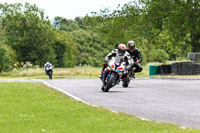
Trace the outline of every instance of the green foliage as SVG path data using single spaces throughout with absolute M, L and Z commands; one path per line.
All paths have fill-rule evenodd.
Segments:
M 80 29 L 79 24 L 74 21 L 69 19 L 68 21 L 66 18 L 65 18 L 57 16 L 58 17 L 55 17 L 53 22 L 54 26 L 58 28 L 58 29 L 62 31 L 63 30 L 69 32 L 73 32 L 71 31 L 76 30 Z
M 48 19 L 44 17 L 44 11 L 39 9 L 36 5 L 30 5 L 29 3 L 25 3 L 25 5 L 20 4 L 10 4 L 4 3 L 6 4 L 0 4 L 1 16 L 1 20 L 0 25 L 1 29 L 1 38 L 5 38 L 4 41 L 7 44 L 12 47 L 12 49 L 16 52 L 17 62 L 26 62 L 28 61 L 34 65 L 39 65 L 42 67 L 47 61 L 51 62 L 54 66 L 59 67 L 74 67 L 76 64 L 76 59 L 77 49 L 72 39 L 74 37 L 66 32 L 71 32 L 74 30 L 80 29 L 77 23 L 71 20 L 67 20 L 63 18 L 59 17 L 55 18 L 55 23 L 54 23 L 57 27 L 60 26 L 59 29 L 64 31 L 62 32 L 53 27 L 51 23 Z
M 200 51 L 199 30 L 200 25 L 199 21 L 200 11 L 200 6 L 197 1 L 172 1 L 168 0 L 164 1 L 156 0 L 153 1 L 149 0 L 142 0 L 137 2 L 133 1 L 124 5 L 120 10 L 116 10 L 111 13 L 106 10 L 102 10 L 99 14 L 94 14 L 94 16 L 89 19 L 92 26 L 106 38 L 106 42 L 110 41 L 113 45 L 119 42 L 125 43 L 129 40 L 134 40 L 138 45 L 140 47 L 145 49 L 145 47 L 150 48 L 158 49 L 162 49 L 169 55 L 169 59 L 175 59 L 179 57 L 187 57 L 187 52 L 194 51 Z M 143 40 L 147 40 L 147 43 L 143 43 Z M 149 51 L 145 51 L 146 56 Z M 152 59 L 147 59 L 147 61 L 150 60 Z M 146 58 L 149 58 L 147 55 Z
M 5 45 L 1 43 L 0 44 L 0 72 L 4 71 L 6 72 L 12 70 L 12 68 L 14 67 L 15 57 L 14 59 L 15 55 L 13 51 L 10 47 Z
M 50 43 L 51 41 L 51 32 L 53 27 L 52 26 L 49 21 L 44 19 L 44 12 L 34 5 L 31 5 L 27 3 L 23 6 L 22 4 L 11 4 L 9 5 L 5 3 L 4 5 L 0 3 L 1 15 L 1 19 L 2 19 L 1 23 L 2 27 L 5 31 L 5 35 L 7 36 L 7 41 L 6 43 L 10 46 L 16 51 L 17 59 L 20 62 L 24 62 L 29 61 L 35 64 L 39 64 L 41 67 L 47 60 L 51 60 L 52 63 L 56 62 L 55 61 L 55 57 L 54 52 Z
M 64 31 L 62 31 L 56 30 L 54 33 L 54 37 L 56 37 L 52 40 L 54 40 L 53 45 L 54 50 L 56 55 L 56 60 L 57 62 L 55 63 L 55 67 L 74 67 L 76 64 L 76 56 L 78 52 L 74 42 L 72 38 L 73 38 L 71 34 Z
M 163 1 L 157 0 L 141 0 L 137 1 L 132 1 L 122 6 L 111 12 L 109 9 L 105 8 L 98 13 L 94 11 L 92 16 L 78 17 L 72 20 L 57 16 L 52 23 L 44 15 L 44 11 L 40 9 L 35 5 L 30 5 L 28 2 L 23 5 L 19 3 L 14 4 L 0 3 L 0 35 L 1 43 L 8 45 L 14 50 L 17 62 L 25 62 L 29 61 L 35 65 L 43 66 L 44 63 L 48 61 L 57 67 L 73 67 L 76 65 L 102 66 L 103 61 L 105 56 L 120 43 L 126 44 L 129 40 L 134 40 L 137 46 L 141 51 L 143 58 L 143 65 L 151 61 L 166 61 L 167 59 L 174 60 L 180 57 L 186 57 L 188 52 L 195 52 L 200 51 L 200 29 L 200 5 L 198 1 L 175 1 L 167 0 Z M 163 55 L 159 56 L 160 52 Z
M 146 57 L 148 57 L 147 60 L 147 62 L 165 62 L 169 59 L 169 55 L 162 49 L 148 49 L 148 53 L 147 51 L 146 54 L 147 52 Z
M 150 29 L 154 30 L 155 29 L 160 31 L 152 36 L 156 36 L 163 31 L 166 30 L 168 31 L 168 35 L 170 36 L 171 40 L 168 41 L 172 42 L 177 48 L 181 48 L 183 43 L 180 43 L 184 41 L 192 45 L 192 51 L 195 52 L 200 51 L 199 42 L 200 33 L 199 29 L 200 25 L 200 6 L 197 0 L 193 1 L 175 1 L 167 0 L 163 1 L 157 0 L 152 1 L 150 0 L 143 0 L 147 7 L 145 11 L 148 12 L 145 17 L 146 19 L 150 24 L 148 27 L 149 31 Z M 188 35 L 189 34 L 190 35 L 190 39 L 188 40 L 184 40 Z M 181 54 L 183 53 L 178 53 Z
M 139 50 L 143 52 L 141 52 L 142 57 L 142 61 L 141 65 L 144 66 L 147 64 L 147 57 L 144 50 L 142 49 Z
M 128 115 L 124 113 L 114 113 L 108 110 L 101 107 L 94 107 L 75 100 L 57 91 L 38 83 L 0 83 L 0 102 L 1 100 L 0 109 L 1 114 L 0 129 L 0 133 L 25 133 L 29 132 L 38 133 L 44 132 L 51 133 L 51 132 L 58 133 L 118 133 L 148 133 L 146 132 L 153 133 L 197 133 L 200 131 L 197 129 L 181 129 L 180 126 L 173 125 L 173 124 L 142 120 L 131 115 Z
M 104 58 L 112 49 L 112 45 L 106 44 L 103 41 L 101 37 L 98 33 L 95 33 L 91 31 L 79 30 L 77 30 L 73 32 L 73 38 L 76 43 L 79 53 L 77 56 L 78 59 L 76 60 L 78 61 L 77 64 L 80 65 L 90 65 L 95 67 L 100 66 L 102 66 L 103 60 L 104 62 Z

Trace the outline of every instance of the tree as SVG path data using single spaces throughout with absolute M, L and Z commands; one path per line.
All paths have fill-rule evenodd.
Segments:
M 59 24 L 60 25 L 56 28 L 62 32 L 56 31 L 61 35 L 57 36 L 56 43 L 54 47 L 57 56 L 56 58 L 57 60 L 62 59 L 66 60 L 66 65 L 72 64 L 72 66 L 77 65 L 88 65 L 97 67 L 98 66 L 102 66 L 103 60 L 106 55 L 110 52 L 112 45 L 108 44 L 107 46 L 105 42 L 104 41 L 104 37 L 102 37 L 99 33 L 95 33 L 95 31 L 91 31 L 92 27 L 89 23 L 90 21 L 89 19 L 77 17 L 74 21 L 65 19 L 65 18 L 60 17 L 56 17 L 55 20 L 55 24 Z M 72 59 L 76 60 L 78 61 L 72 61 Z M 67 52 L 63 52 L 66 50 L 67 48 Z M 61 39 L 61 38 L 65 38 L 66 39 Z
M 146 12 L 146 16 L 147 20 L 152 24 L 150 25 L 149 26 L 149 30 L 151 29 L 159 31 L 154 35 L 156 36 L 160 34 L 163 30 L 168 30 L 170 35 L 171 41 L 173 41 L 174 47 L 178 47 L 181 48 L 183 44 L 179 42 L 185 41 L 186 43 L 190 43 L 192 46 L 192 51 L 195 52 L 200 51 L 200 40 L 199 42 L 200 35 L 200 31 L 198 30 L 200 26 L 200 4 L 198 0 L 186 0 L 188 1 L 182 0 L 183 1 L 175 0 L 174 1 L 168 0 L 162 1 L 156 0 L 150 1 L 152 0 L 143 0 L 143 2 L 147 5 Z M 185 40 L 186 37 L 187 39 L 189 34 L 190 38 L 190 39 Z
M 54 18 L 54 23 L 53 21 L 54 26 L 60 30 L 63 30 L 69 32 L 73 32 L 71 31 L 76 30 L 80 29 L 78 23 L 75 22 L 77 21 L 75 21 L 61 17 L 58 16 Z
M 8 46 L 7 47 L 4 43 L 3 45 L 0 41 L 0 72 L 4 71 L 8 71 L 12 70 L 13 66 L 14 68 L 15 58 L 15 54 L 12 49 Z
M 80 29 L 82 30 L 77 30 L 73 32 L 72 31 L 73 39 L 76 43 L 77 48 L 79 52 L 79 53 L 77 56 L 77 64 L 80 65 L 90 65 L 95 67 L 100 66 L 102 66 L 103 60 L 104 62 L 104 57 L 113 49 L 112 45 L 108 44 L 107 44 L 103 41 L 104 39 L 97 33 L 93 33 L 92 31 L 88 31 L 84 30 Z
M 14 65 L 16 62 L 16 57 L 15 53 L 12 48 L 5 44 L 5 43 L 7 39 L 7 38 L 4 31 L 2 29 L 0 24 L 0 72 L 5 71 L 9 71 L 13 69 Z
M 72 33 L 68 33 L 64 31 L 55 30 L 57 31 L 54 31 L 54 37 L 56 37 L 52 40 L 54 40 L 53 44 L 53 48 L 55 52 L 56 58 L 56 62 L 55 66 L 58 67 L 74 67 L 76 65 L 77 61 L 76 56 L 78 53 L 75 43 L 72 38 L 73 38 L 71 34 Z
M 10 4 L 4 3 L 6 4 L 0 4 L 1 16 L 0 18 L 1 20 L 2 29 L 5 30 L 5 35 L 7 36 L 7 40 L 6 44 L 7 44 L 12 47 L 15 51 L 17 56 L 17 60 L 20 62 L 24 62 L 29 61 L 33 63 L 34 64 L 39 64 L 41 67 L 47 61 L 52 61 L 50 62 L 55 63 L 55 57 L 54 50 L 52 47 L 51 40 L 52 36 L 51 31 L 52 33 L 53 28 L 49 20 L 45 19 L 43 10 L 41 10 L 35 5 L 31 5 L 28 3 L 25 3 L 24 7 L 23 5 L 19 3 L 14 4 Z

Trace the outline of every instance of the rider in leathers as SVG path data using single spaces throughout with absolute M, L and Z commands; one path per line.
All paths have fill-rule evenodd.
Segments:
M 107 67 L 109 59 L 113 57 L 113 56 L 117 57 L 116 56 L 118 57 L 119 56 L 126 61 L 126 69 L 128 69 L 132 66 L 133 62 L 133 60 L 130 55 L 126 50 L 126 45 L 124 44 L 119 44 L 117 49 L 112 50 L 105 58 L 105 64 L 104 62 L 103 67 L 101 73 L 100 72 L 99 78 L 102 78 L 103 76 L 103 72 L 106 67 Z
M 133 74 L 133 78 L 135 78 L 135 73 L 140 72 L 144 69 L 142 67 L 140 64 L 142 62 L 142 58 L 140 50 L 137 48 L 136 49 L 136 45 L 135 42 L 131 40 L 131 42 L 130 40 L 127 44 L 127 51 L 130 55 L 134 61 L 134 63 L 131 67 L 134 72 Z M 133 68 L 133 67 L 135 67 L 134 71 Z
M 47 76 L 48 74 L 49 69 L 47 68 L 51 68 L 49 67 L 53 68 L 53 66 L 50 62 L 46 62 L 44 66 L 44 68 Z M 52 71 L 53 73 L 53 70 Z

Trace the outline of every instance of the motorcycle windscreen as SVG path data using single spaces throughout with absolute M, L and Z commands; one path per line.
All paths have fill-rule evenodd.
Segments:
M 118 56 L 119 57 L 115 57 L 115 63 L 118 67 L 121 63 L 122 61 L 122 58 Z
M 121 57 L 117 57 L 116 56 L 115 61 L 116 66 L 120 66 L 123 60 Z M 117 71 L 121 71 L 125 68 L 122 67 L 117 67 Z

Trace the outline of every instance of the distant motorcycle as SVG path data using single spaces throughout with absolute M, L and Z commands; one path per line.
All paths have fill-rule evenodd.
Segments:
M 129 73 L 127 69 L 126 68 L 125 61 L 120 57 L 113 57 L 109 62 L 107 67 L 104 69 L 102 81 L 103 83 L 102 88 L 101 88 L 103 92 L 108 92 L 110 88 L 111 88 L 120 83 L 120 79 L 122 82 L 122 86 L 124 87 L 128 87 L 130 80 Z
M 46 74 L 47 75 L 49 76 L 49 79 L 52 79 L 53 71 L 53 67 L 52 66 L 48 66 L 45 68 Z

